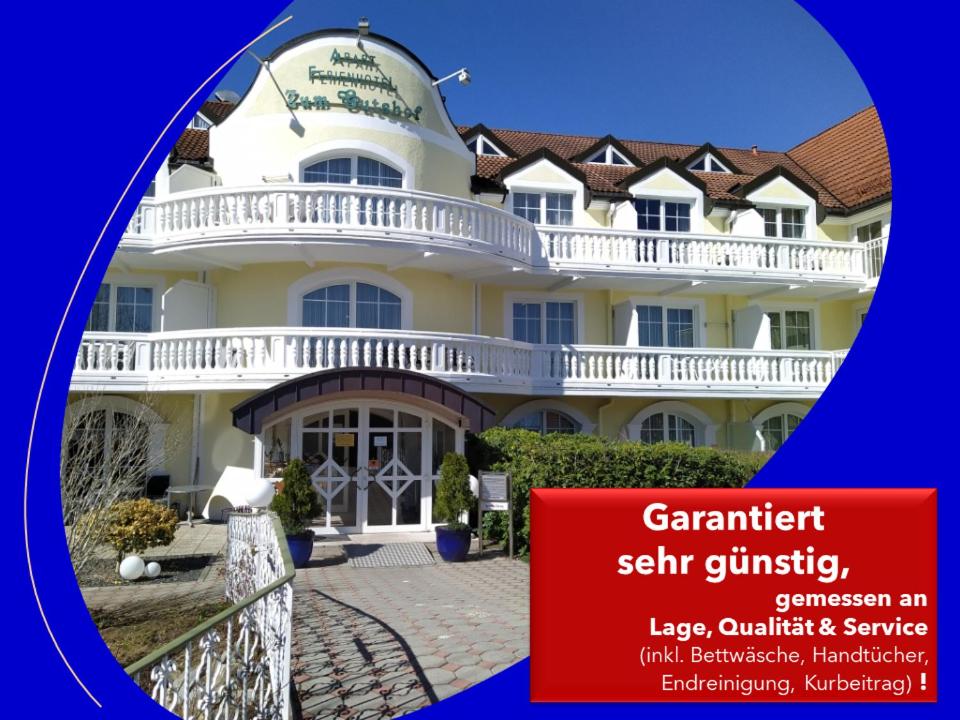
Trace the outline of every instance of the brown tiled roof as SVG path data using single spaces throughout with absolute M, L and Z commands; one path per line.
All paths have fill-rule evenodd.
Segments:
M 207 130 L 193 129 L 186 129 L 177 141 L 170 156 L 170 163 L 175 165 L 186 164 L 195 164 L 200 165 L 209 163 L 209 136 Z
M 235 103 L 216 100 L 208 100 L 203 103 L 200 109 L 200 113 L 206 118 L 216 125 L 220 124 L 225 118 L 231 114 L 236 107 Z
M 875 107 L 871 106 L 789 150 L 787 155 L 812 173 L 848 208 L 855 208 L 888 196 L 891 191 L 891 179 L 888 153 L 882 127 Z
M 736 148 L 717 148 L 742 174 L 695 172 L 696 176 L 705 182 L 709 196 L 717 201 L 743 202 L 734 192 L 736 188 L 780 166 L 813 189 L 820 204 L 829 210 L 842 211 L 865 203 L 889 193 L 889 167 L 883 135 L 875 111 L 871 108 L 856 115 L 786 153 L 782 152 Z M 509 145 L 519 158 L 544 149 L 570 161 L 601 140 L 599 136 L 569 135 L 493 128 L 489 131 Z M 687 159 L 703 146 L 621 139 L 622 144 L 646 166 L 664 158 L 676 162 Z M 603 197 L 623 196 L 625 190 L 617 184 L 636 169 L 632 167 L 571 163 L 587 176 L 590 190 Z M 486 185 L 499 183 L 502 170 L 518 158 L 479 156 L 477 164 L 477 175 Z M 472 128 L 458 127 L 462 135 Z M 866 163 L 858 162 L 861 155 L 866 156 Z

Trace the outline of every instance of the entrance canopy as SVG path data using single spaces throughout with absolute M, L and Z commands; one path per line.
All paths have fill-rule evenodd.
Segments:
M 378 394 L 405 395 L 422 403 L 432 404 L 460 416 L 468 421 L 470 432 L 481 432 L 494 424 L 495 412 L 452 384 L 414 372 L 401 370 L 356 368 L 323 371 L 299 377 L 279 384 L 262 392 L 232 408 L 233 426 L 249 434 L 260 434 L 265 419 L 280 411 L 305 401 L 322 397 L 333 399 L 339 394 Z

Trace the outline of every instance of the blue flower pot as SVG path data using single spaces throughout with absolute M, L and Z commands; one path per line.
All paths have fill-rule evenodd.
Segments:
M 445 561 L 452 562 L 461 562 L 468 556 L 471 540 L 471 533 L 470 529 L 460 530 L 452 530 L 444 526 L 438 526 L 435 531 L 438 552 Z
M 305 568 L 309 563 L 312 553 L 315 533 L 311 530 L 297 535 L 286 535 L 287 542 L 294 567 L 298 569 Z

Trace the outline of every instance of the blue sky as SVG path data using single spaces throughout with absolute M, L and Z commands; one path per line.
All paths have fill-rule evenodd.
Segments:
M 260 42 L 254 51 L 263 56 L 288 39 L 321 27 L 354 27 L 361 14 L 369 17 L 372 31 L 394 38 L 418 55 L 438 77 L 466 65 L 474 78 L 466 88 L 451 80 L 443 86 L 454 123 L 531 130 L 676 142 L 784 150 L 870 104 L 870 98 L 855 68 L 835 41 L 805 10 L 791 0 L 603 0 L 487 0 L 477 3 L 417 0 L 370 0 L 343 2 L 296 0 L 279 17 L 293 14 L 295 19 Z M 244 92 L 257 66 L 247 55 L 231 71 L 220 86 Z M 586 88 L 586 92 L 572 92 L 567 88 Z

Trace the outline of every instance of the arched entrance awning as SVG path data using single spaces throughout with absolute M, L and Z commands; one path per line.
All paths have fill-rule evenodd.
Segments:
M 470 432 L 480 432 L 494 424 L 495 412 L 453 384 L 410 371 L 383 369 L 349 369 L 321 371 L 286 381 L 256 395 L 232 408 L 233 426 L 249 434 L 260 434 L 265 419 L 282 410 L 311 399 L 349 393 L 385 393 L 395 395 L 407 395 L 421 403 L 425 401 L 467 419 Z

